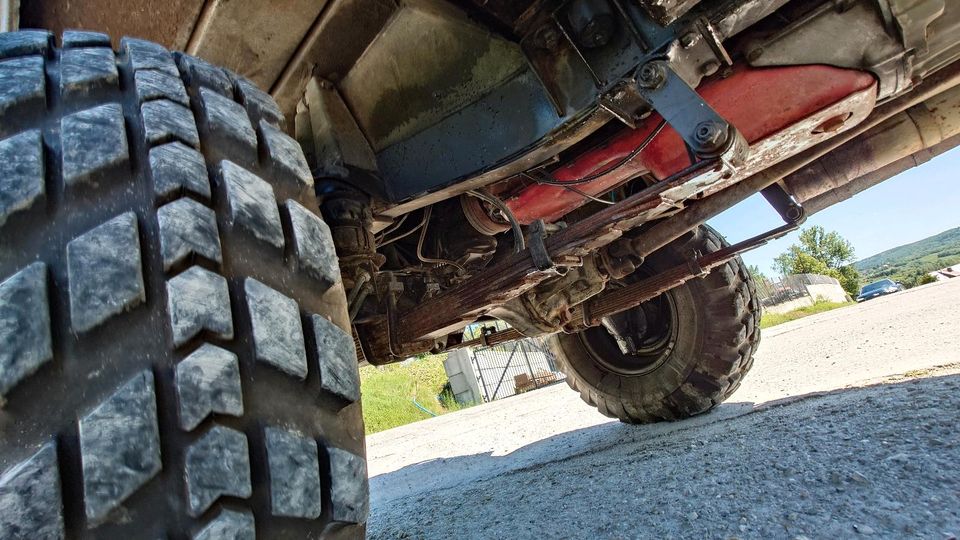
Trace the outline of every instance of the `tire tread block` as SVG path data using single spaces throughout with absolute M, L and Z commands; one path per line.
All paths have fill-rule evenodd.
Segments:
M 193 114 L 190 109 L 172 101 L 164 100 L 154 100 L 141 104 L 141 113 L 147 143 L 151 146 L 171 141 L 178 141 L 199 149 L 200 142 Z
M 191 199 L 181 198 L 162 206 L 157 212 L 160 234 L 161 253 L 163 260 L 164 270 L 169 270 L 175 265 L 193 255 L 197 255 L 218 263 L 222 263 L 221 247 L 215 211 Z
M 17 107 L 24 107 L 30 105 L 41 107 L 45 105 L 46 85 L 43 56 L 26 56 L 10 59 L 0 60 L 0 116 Z
M 153 374 L 149 371 L 144 371 L 129 381 L 95 409 L 79 421 L 79 435 L 82 464 L 84 500 L 86 516 L 94 524 L 100 523 L 127 498 L 161 470 L 160 447 Z
M 339 327 L 320 315 L 312 315 L 312 322 L 317 350 L 321 385 L 322 389 L 350 402 L 354 402 L 360 399 L 360 384 L 357 357 L 353 338 Z
M 312 174 L 299 143 L 294 139 L 267 121 L 261 119 L 260 124 L 261 137 L 269 157 L 273 164 L 287 175 L 291 176 L 304 185 L 312 187 L 314 183 Z
M 296 301 L 253 279 L 248 277 L 245 281 L 245 291 L 253 333 L 254 350 L 257 361 L 270 365 L 289 375 L 302 379 L 306 376 L 308 370 L 305 349 L 304 338 L 298 305 Z
M 293 200 L 287 200 L 285 207 L 290 218 L 292 242 L 298 266 L 319 281 L 322 290 L 327 290 L 341 278 L 331 231 L 328 225 L 320 219 L 317 215 Z
M 195 57 L 178 52 L 174 54 L 182 77 L 190 86 L 208 88 L 228 98 L 233 99 L 233 93 L 234 84 L 226 70 Z
M 115 87 L 118 83 L 119 77 L 113 50 L 107 47 L 64 48 L 61 58 L 61 75 L 60 84 L 62 93 L 66 95 L 87 93 L 93 89 L 110 86 Z
M 132 66 L 135 71 L 146 69 L 152 69 L 166 72 L 172 75 L 179 77 L 179 72 L 174 62 L 173 57 L 169 51 L 159 44 L 137 38 L 123 37 L 120 42 L 120 49 L 129 56 Z
M 331 447 L 327 449 L 329 458 L 332 482 L 331 491 L 331 519 L 336 522 L 353 523 L 361 523 L 367 520 L 369 512 L 369 488 L 367 478 L 366 461 L 361 457 L 340 448 Z
M 135 85 L 138 99 L 141 103 L 159 99 L 164 99 L 177 103 L 186 107 L 190 105 L 189 97 L 180 78 L 164 71 L 145 69 L 135 72 Z
M 87 331 L 101 324 L 109 318 L 137 306 L 147 299 L 141 268 L 141 257 L 136 213 L 127 212 L 97 227 L 70 241 L 67 246 L 67 269 L 69 289 L 71 322 L 74 330 L 80 332 Z
M 29 458 L 0 475 L 0 540 L 57 540 L 65 537 L 59 470 L 55 443 L 47 443 L 37 452 Z
M 0 398 L 22 380 L 35 372 L 44 364 L 53 359 L 47 286 L 47 269 L 44 263 L 36 262 L 4 281 L 0 283 Z
M 230 510 L 225 509 L 220 512 L 218 516 L 211 521 L 192 538 L 196 540 L 255 540 L 255 522 L 254 517 L 250 512 Z
M 97 32 L 78 30 L 67 30 L 63 32 L 61 39 L 62 47 L 66 49 L 86 47 L 102 47 L 111 48 L 111 43 L 110 37 L 106 34 Z
M 273 188 L 269 183 L 243 168 L 229 161 L 222 161 L 220 165 L 220 177 L 225 187 L 228 210 L 228 220 L 231 225 L 241 227 L 249 232 L 255 237 L 279 248 L 284 247 L 284 236 Z
M 200 87 L 203 119 L 207 129 L 215 138 L 225 140 L 228 144 L 237 146 L 255 155 L 257 148 L 257 137 L 247 114 L 242 105 L 206 87 Z
M 234 334 L 227 280 L 221 276 L 196 265 L 167 281 L 168 313 L 169 323 L 174 345 L 178 347 L 186 343 L 202 331 L 206 330 L 223 339 L 232 339 Z
M 242 417 L 244 410 L 240 374 L 237 356 L 230 352 L 210 344 L 204 344 L 176 366 L 175 381 L 178 396 L 180 427 L 187 431 L 194 430 L 208 415 L 216 413 Z
M 0 33 L 0 59 L 30 55 L 46 55 L 52 44 L 52 33 L 42 30 L 23 30 L 15 32 Z
M 7 218 L 12 214 L 30 207 L 45 194 L 45 172 L 42 136 L 40 130 L 30 130 L 0 141 L 0 227 L 4 224 Z
M 217 424 L 187 449 L 185 459 L 185 473 L 189 505 L 188 513 L 195 518 L 205 512 L 220 496 L 250 497 L 252 491 L 248 444 L 246 436 L 242 433 Z
M 180 193 L 189 192 L 208 200 L 211 195 L 210 185 L 204 160 L 203 155 L 179 142 L 174 142 L 152 148 L 149 153 L 149 159 L 155 194 L 160 197 L 165 197 Z
M 117 102 L 103 105 L 71 114 L 62 118 L 61 123 L 62 158 L 62 171 L 65 182 L 69 185 L 94 181 L 100 173 L 110 168 L 125 165 L 128 161 L 128 145 L 122 108 Z
M 260 118 L 269 122 L 282 129 L 285 122 L 284 116 L 279 107 L 269 94 L 262 90 L 249 80 L 243 77 L 238 77 L 236 83 L 236 91 L 240 101 L 246 108 L 251 118 Z
M 270 496 L 272 513 L 276 516 L 315 519 L 321 515 L 321 486 L 319 462 L 316 441 L 301 434 L 276 427 L 265 427 L 265 442 L 270 480 Z

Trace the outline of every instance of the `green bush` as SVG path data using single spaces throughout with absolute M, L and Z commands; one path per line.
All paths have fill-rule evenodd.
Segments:
M 784 313 L 764 313 L 761 318 L 760 327 L 767 328 L 812 315 L 848 306 L 854 304 L 854 302 L 831 302 L 822 297 L 818 296 L 813 305 L 803 307 Z
M 443 366 L 446 355 L 416 357 L 403 363 L 379 367 L 375 366 L 365 366 L 360 369 L 363 414 L 366 432 L 370 434 L 400 426 L 464 408 L 457 403 L 448 389 L 448 382 Z M 414 401 L 424 408 L 430 411 L 432 415 L 424 412 L 415 405 Z

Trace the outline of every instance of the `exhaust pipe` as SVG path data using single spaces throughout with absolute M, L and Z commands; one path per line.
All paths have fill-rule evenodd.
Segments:
M 905 158 L 920 154 L 926 149 L 936 147 L 960 134 L 960 87 L 955 87 L 944 92 L 889 118 L 856 139 L 838 148 L 783 179 L 786 188 L 799 202 L 804 203 L 865 177 L 871 177 L 867 187 L 914 166 L 919 163 Z M 878 177 L 875 173 L 883 170 L 886 176 Z M 900 165 L 889 168 L 894 162 Z M 822 204 L 829 199 L 820 199 Z

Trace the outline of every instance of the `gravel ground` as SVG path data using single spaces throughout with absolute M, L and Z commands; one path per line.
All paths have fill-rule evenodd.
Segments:
M 960 332 L 958 326 L 960 280 L 914 290 L 791 323 L 765 332 L 756 367 L 741 390 L 715 412 L 682 422 L 632 427 L 607 420 L 577 401 L 567 388 L 554 387 L 374 435 L 368 441 L 373 509 L 367 532 L 371 538 L 544 538 L 610 538 L 683 537 L 694 538 L 830 538 L 855 536 L 949 538 L 960 533 L 960 413 Z

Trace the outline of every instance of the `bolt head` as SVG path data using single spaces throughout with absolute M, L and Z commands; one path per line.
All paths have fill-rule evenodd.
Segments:
M 689 48 L 696 44 L 698 40 L 698 35 L 693 32 L 688 32 L 680 37 L 679 40 L 680 43 L 683 48 Z
M 719 70 L 720 66 L 718 62 L 714 60 L 710 60 L 705 63 L 701 66 L 701 74 L 704 76 L 710 76 L 714 74 Z
M 666 77 L 666 70 L 662 63 L 657 61 L 645 63 L 640 69 L 637 80 L 639 85 L 644 88 L 651 89 L 655 89 L 660 87 L 664 84 Z
M 758 46 L 748 51 L 746 57 L 749 62 L 757 62 L 764 53 L 764 49 Z
M 580 35 L 581 43 L 588 48 L 595 48 L 605 46 L 610 42 L 614 29 L 614 24 L 611 18 L 607 17 L 597 17 L 589 22 L 584 28 Z
M 551 24 L 542 28 L 536 35 L 534 43 L 540 48 L 548 50 L 552 50 L 556 49 L 560 41 L 560 35 L 556 28 L 554 28 Z
M 721 149 L 727 138 L 727 130 L 721 123 L 714 121 L 703 121 L 695 127 L 694 139 L 697 144 L 697 150 L 704 152 L 713 152 Z

